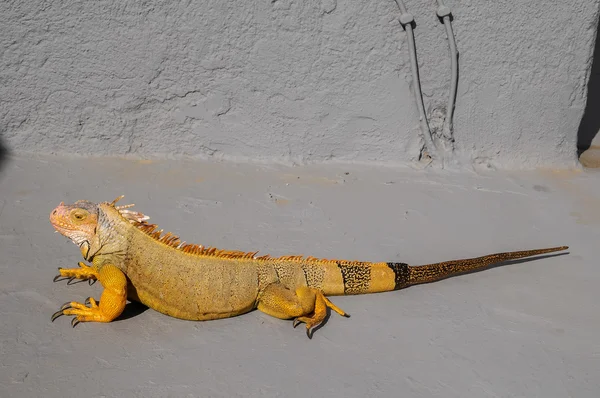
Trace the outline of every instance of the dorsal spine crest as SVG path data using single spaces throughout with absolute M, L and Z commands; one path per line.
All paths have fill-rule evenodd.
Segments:
M 278 257 L 272 257 L 269 255 L 256 256 L 259 251 L 249 252 L 226 250 L 219 249 L 212 247 L 204 247 L 203 245 L 189 244 L 181 241 L 179 237 L 170 232 L 163 234 L 163 229 L 157 230 L 159 226 L 147 222 L 149 217 L 139 212 L 129 210 L 135 204 L 116 206 L 117 202 L 125 196 L 123 194 L 110 203 L 104 202 L 117 210 L 121 216 L 142 232 L 159 242 L 173 248 L 190 254 L 204 256 L 232 259 L 245 259 L 297 262 L 311 262 L 324 264 L 329 263 L 347 265 L 353 265 L 366 264 L 365 262 L 344 260 L 326 259 L 315 258 L 311 256 L 305 257 L 301 255 L 289 255 Z

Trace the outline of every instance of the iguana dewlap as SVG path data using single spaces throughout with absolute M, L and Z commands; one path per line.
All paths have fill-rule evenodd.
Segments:
M 80 322 L 110 322 L 119 316 L 125 307 L 127 299 L 138 301 L 157 311 L 178 318 L 190 320 L 207 320 L 235 316 L 256 309 L 280 319 L 294 319 L 294 326 L 301 322 L 306 323 L 307 335 L 326 318 L 327 307 L 343 316 L 348 315 L 328 300 L 326 296 L 363 294 L 398 290 L 412 285 L 437 281 L 458 274 L 484 268 L 494 263 L 568 249 L 564 246 L 544 249 L 493 254 L 477 258 L 451 261 L 421 266 L 410 266 L 403 263 L 330 260 L 299 256 L 256 256 L 256 252 L 227 251 L 179 242 L 179 238 L 170 233 L 162 234 L 155 225 L 147 223 L 148 216 L 129 210 L 133 205 L 117 206 L 118 197 L 114 202 L 93 203 L 88 201 L 78 201 L 71 205 L 60 204 L 50 215 L 50 221 L 56 230 L 73 241 L 80 249 L 84 259 L 93 265 L 79 264 L 79 268 L 67 269 L 59 268 L 59 277 L 98 280 L 104 288 L 99 302 L 89 297 L 84 304 L 70 301 L 52 316 L 52 321 L 61 315 L 74 315 L 73 326 Z

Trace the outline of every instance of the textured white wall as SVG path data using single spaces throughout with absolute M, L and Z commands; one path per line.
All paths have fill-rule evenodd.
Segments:
M 8 147 L 16 151 L 110 154 L 181 154 L 300 162 L 332 160 L 404 163 L 417 160 L 421 146 L 418 115 L 413 96 L 406 34 L 397 21 L 400 13 L 393 0 L 274 0 L 238 1 L 225 0 L 185 1 L 62 1 L 21 0 L 0 3 L 0 131 Z M 577 129 L 583 112 L 600 0 L 504 1 L 445 0 L 454 15 L 453 25 L 460 53 L 460 77 L 455 122 L 455 159 L 465 166 L 472 163 L 501 167 L 525 167 L 572 164 L 576 157 Z M 443 121 L 450 78 L 450 64 L 445 30 L 435 14 L 435 1 L 405 0 L 409 10 L 415 16 L 417 48 L 425 103 L 434 130 Z

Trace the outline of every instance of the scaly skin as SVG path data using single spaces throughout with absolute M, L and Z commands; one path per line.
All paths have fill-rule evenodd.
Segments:
M 290 256 L 275 258 L 242 252 L 221 250 L 183 243 L 175 236 L 156 231 L 156 225 L 147 223 L 148 216 L 128 209 L 134 205 L 116 206 L 116 201 L 96 204 L 88 201 L 79 201 L 71 205 L 60 204 L 50 215 L 50 220 L 55 229 L 78 245 L 85 260 L 92 263 L 91 267 L 79 262 L 79 268 L 59 269 L 59 277 L 98 280 L 104 288 L 99 304 L 91 297 L 85 303 L 69 302 L 53 315 L 52 320 L 62 315 L 74 315 L 72 325 L 82 322 L 110 322 L 121 314 L 128 299 L 140 302 L 157 311 L 177 318 L 191 320 L 208 320 L 236 316 L 256 309 L 280 319 L 294 319 L 294 327 L 299 323 L 305 323 L 308 337 L 327 316 L 327 307 L 343 316 L 349 316 L 328 300 L 326 296 L 364 294 L 396 290 L 417 284 L 432 282 L 463 273 L 486 268 L 494 263 L 563 250 L 568 246 L 494 254 L 477 258 L 451 261 L 420 266 L 412 266 L 402 263 L 316 259 L 312 257 Z

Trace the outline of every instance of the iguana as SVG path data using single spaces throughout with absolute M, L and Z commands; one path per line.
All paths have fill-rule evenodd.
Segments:
M 76 278 L 101 283 L 104 289 L 99 302 L 90 297 L 83 303 L 67 302 L 51 317 L 52 321 L 62 315 L 74 315 L 71 323 L 73 327 L 80 322 L 110 322 L 119 316 L 125 308 L 127 299 L 139 302 L 166 315 L 187 320 L 210 320 L 235 316 L 257 309 L 276 318 L 294 320 L 293 326 L 304 323 L 308 337 L 325 319 L 329 308 L 339 314 L 348 317 L 346 313 L 331 302 L 326 296 L 363 294 L 396 290 L 413 285 L 437 281 L 455 275 L 484 268 L 490 265 L 510 260 L 569 249 L 567 246 L 492 254 L 481 257 L 417 266 L 394 262 L 372 262 L 320 259 L 312 257 L 295 256 L 271 257 L 267 255 L 257 256 L 257 252 L 230 251 L 181 242 L 177 236 L 158 230 L 156 225 L 148 223 L 146 215 L 129 209 L 134 205 L 116 206 L 122 195 L 111 202 L 93 203 L 82 199 L 69 206 L 62 203 L 51 212 L 50 220 L 56 231 L 69 238 L 78 246 L 84 259 L 92 265 L 79 262 L 79 268 L 65 269 L 59 267 L 59 274 L 54 278 Z

